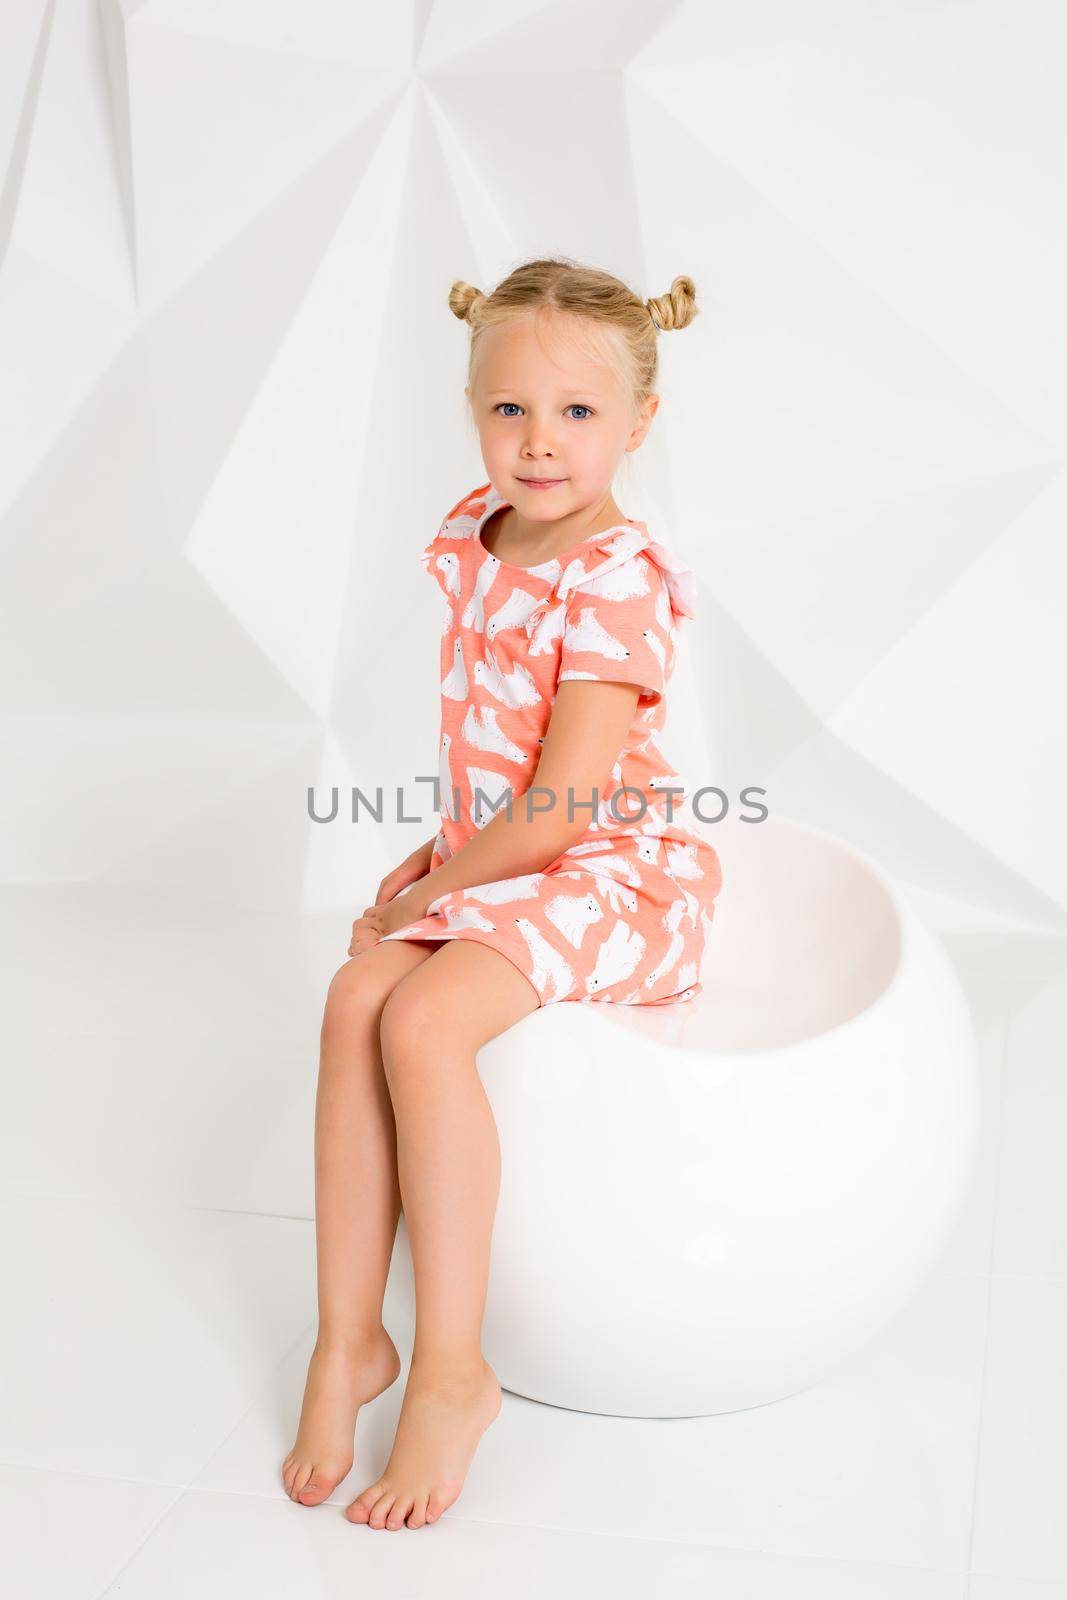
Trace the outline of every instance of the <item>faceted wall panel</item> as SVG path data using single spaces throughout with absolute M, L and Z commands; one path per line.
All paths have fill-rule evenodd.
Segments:
M 615 497 L 699 571 L 699 608 L 676 677 L 665 748 L 694 786 L 763 787 L 767 804 L 853 840 L 940 904 L 1055 933 L 1067 928 L 1065 720 L 1065 435 L 1063 10 L 1048 0 L 768 0 L 752 5 L 451 0 L 385 7 L 344 0 L 7 0 L 0 13 L 0 715 L 5 751 L 0 870 L 4 882 L 97 881 L 252 908 L 363 907 L 386 869 L 436 830 L 418 775 L 436 772 L 438 598 L 417 557 L 456 498 L 485 477 L 463 398 L 468 334 L 446 307 L 458 276 L 488 288 L 528 256 L 554 253 L 608 267 L 647 297 L 692 274 L 702 310 L 690 329 L 662 337 L 661 408 L 648 442 L 621 471 Z M 385 791 L 386 823 L 309 822 L 305 795 Z M 422 821 L 397 821 L 396 786 Z

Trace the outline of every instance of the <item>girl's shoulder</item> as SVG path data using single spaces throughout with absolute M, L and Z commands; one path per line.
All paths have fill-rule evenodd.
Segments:
M 582 595 L 597 594 L 607 597 L 637 596 L 651 593 L 649 579 L 655 588 L 665 590 L 670 609 L 676 619 L 695 617 L 696 572 L 653 536 L 644 523 L 631 520 L 627 526 L 613 530 L 594 546 L 595 555 L 587 556 L 584 551 L 565 568 L 557 586 L 558 598 L 581 602 Z
M 454 524 L 460 525 L 472 520 L 478 520 L 493 500 L 499 498 L 492 483 L 484 483 L 468 491 L 452 508 L 443 519 L 442 530 Z
M 480 523 L 497 496 L 492 484 L 486 483 L 469 490 L 446 514 L 434 536 L 422 552 L 421 558 L 424 566 L 428 565 L 437 555 L 450 550 L 454 552 L 456 541 L 469 540 L 475 537 Z

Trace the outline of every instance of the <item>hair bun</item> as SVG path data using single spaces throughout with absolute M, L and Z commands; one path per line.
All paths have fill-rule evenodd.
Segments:
M 482 291 L 463 280 L 456 280 L 451 287 L 448 298 L 449 307 L 458 319 L 469 322 L 472 320 L 471 314 L 473 309 L 486 298 Z
M 674 277 L 668 294 L 645 301 L 645 303 L 654 324 L 661 331 L 677 330 L 688 326 L 699 312 L 696 302 L 696 289 L 692 279 L 684 274 Z

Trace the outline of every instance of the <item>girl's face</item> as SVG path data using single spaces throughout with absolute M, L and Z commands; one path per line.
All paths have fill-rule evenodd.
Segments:
M 467 391 L 478 430 L 484 463 L 492 483 L 526 520 L 551 522 L 605 502 L 622 455 L 637 448 L 644 438 L 659 403 L 653 395 L 635 412 L 631 395 L 612 370 L 568 336 L 565 321 L 544 316 L 538 321 L 525 316 L 486 330 L 481 337 L 474 385 Z M 530 480 L 548 481 L 546 488 L 530 487 Z

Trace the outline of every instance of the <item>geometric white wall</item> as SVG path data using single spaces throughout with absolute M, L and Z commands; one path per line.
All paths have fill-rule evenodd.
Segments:
M 4 746 L 0 881 L 96 880 L 269 910 L 364 904 L 388 866 L 436 830 L 413 776 L 436 771 L 438 606 L 417 554 L 482 468 L 463 402 L 467 335 L 445 304 L 456 276 L 488 288 L 523 258 L 552 253 L 607 266 L 648 296 L 691 273 L 703 310 L 690 329 L 662 337 L 661 413 L 615 493 L 700 573 L 698 604 L 665 747 L 692 782 L 767 788 L 769 805 L 847 836 L 928 892 L 1033 929 L 1067 930 L 1064 595 L 1067 591 L 1067 328 L 1064 320 L 1063 9 L 1050 3 L 805 0 L 745 6 L 457 1 L 400 6 L 288 0 L 6 0 L 0 22 L 0 725 Z M 403 785 L 424 824 L 311 825 L 305 790 Z

